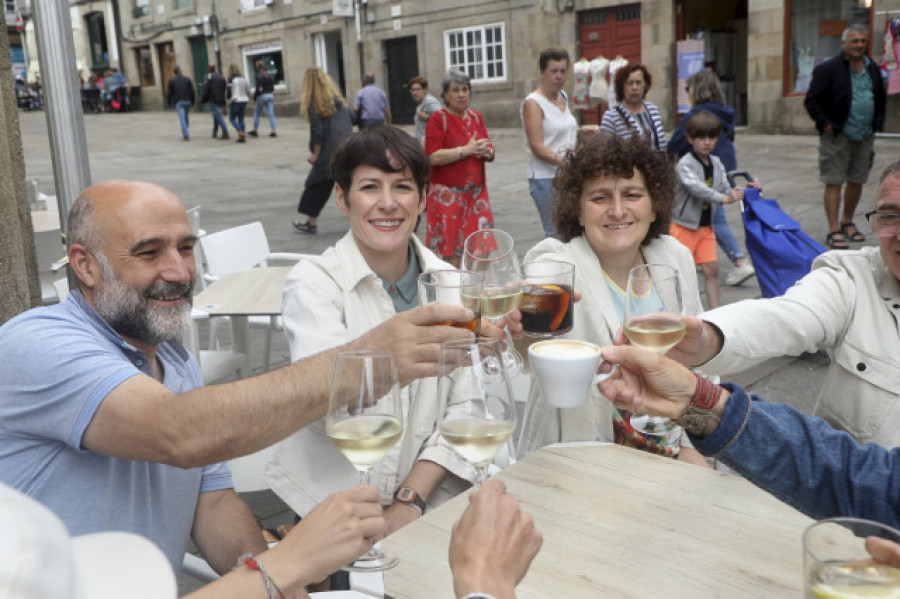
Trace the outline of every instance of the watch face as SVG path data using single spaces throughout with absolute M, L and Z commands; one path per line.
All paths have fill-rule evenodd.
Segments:
M 416 492 L 410 488 L 403 488 L 398 491 L 397 496 L 398 500 L 405 502 L 410 502 L 414 501 Z

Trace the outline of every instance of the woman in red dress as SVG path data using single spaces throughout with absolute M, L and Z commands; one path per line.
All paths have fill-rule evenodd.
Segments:
M 470 77 L 461 71 L 451 70 L 443 77 L 443 99 L 446 107 L 432 114 L 426 126 L 425 149 L 432 166 L 427 204 L 427 246 L 446 261 L 458 266 L 465 238 L 474 231 L 493 227 L 493 217 L 490 208 L 485 176 L 485 161 L 494 161 L 495 153 L 481 114 L 469 108 L 471 96 Z

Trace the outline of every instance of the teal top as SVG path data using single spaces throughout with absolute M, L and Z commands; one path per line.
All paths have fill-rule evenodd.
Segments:
M 872 125 L 874 116 L 874 97 L 872 80 L 868 72 L 867 66 L 871 62 L 868 56 L 863 56 L 864 64 L 859 74 L 850 66 L 850 75 L 852 87 L 852 97 L 849 117 L 844 126 L 843 133 L 850 139 L 854 141 L 861 141 L 873 135 Z
M 418 294 L 418 277 L 421 273 L 421 269 L 413 243 L 410 241 L 408 247 L 409 264 L 407 270 L 397 283 L 392 283 L 380 277 L 383 286 L 389 295 L 394 305 L 395 311 L 399 313 L 409 310 L 419 305 Z

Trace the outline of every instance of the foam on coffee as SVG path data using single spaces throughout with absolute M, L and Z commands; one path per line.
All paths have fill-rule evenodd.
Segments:
M 542 357 L 561 358 L 578 358 L 596 355 L 599 351 L 598 346 L 583 341 L 562 339 L 556 339 L 536 343 L 530 346 L 529 351 Z

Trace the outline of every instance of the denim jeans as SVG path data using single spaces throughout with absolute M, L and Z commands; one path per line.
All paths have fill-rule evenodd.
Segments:
M 247 103 L 248 102 L 231 102 L 229 110 L 229 120 L 236 131 L 245 132 L 245 126 L 244 121 Z
M 175 107 L 177 111 L 182 132 L 184 138 L 189 138 L 189 118 L 188 114 L 192 105 L 191 101 L 183 100 L 176 102 Z
M 553 209 L 552 205 L 553 195 L 552 185 L 553 179 L 541 179 L 531 178 L 529 182 L 530 193 L 538 210 L 543 228 L 545 237 L 556 237 L 556 231 L 553 222 Z
M 741 250 L 739 245 L 734 235 L 727 222 L 725 208 L 722 204 L 714 204 L 713 208 L 712 225 L 717 241 L 719 245 L 733 263 L 738 259 L 743 258 L 744 254 Z
M 213 136 L 215 136 L 220 126 L 222 130 L 222 134 L 227 136 L 228 134 L 227 126 L 222 113 L 222 107 L 210 102 L 210 106 L 213 118 Z
M 254 116 L 253 130 L 256 131 L 258 128 L 261 112 L 264 106 L 266 107 L 271 130 L 275 131 L 276 127 L 273 102 L 274 101 L 274 97 L 272 93 L 261 94 L 256 101 Z

